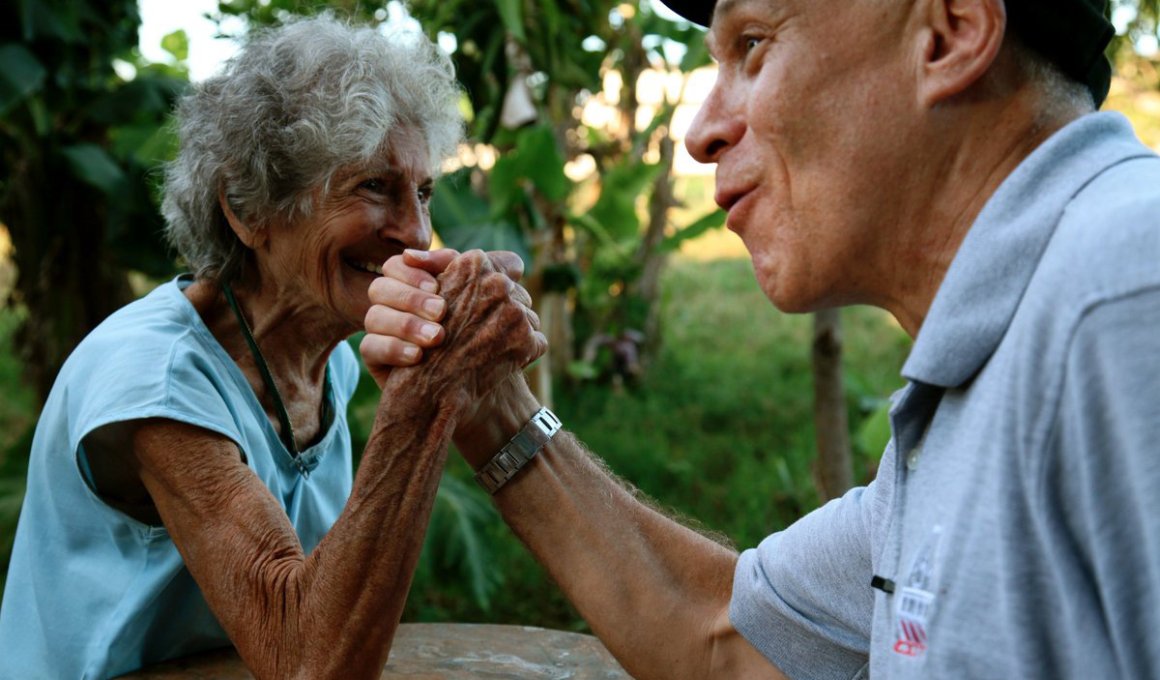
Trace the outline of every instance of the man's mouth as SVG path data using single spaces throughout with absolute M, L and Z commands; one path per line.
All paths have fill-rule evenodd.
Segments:
M 752 188 L 746 188 L 728 189 L 719 187 L 715 196 L 715 201 L 726 213 L 730 212 L 732 208 L 752 191 Z

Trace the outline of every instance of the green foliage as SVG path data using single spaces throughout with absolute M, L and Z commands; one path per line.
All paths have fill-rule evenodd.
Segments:
M 21 313 L 11 310 L 0 309 L 0 392 L 5 396 L 0 401 L 0 592 L 2 590 L 13 542 L 20 507 L 24 494 L 28 452 L 37 411 L 35 396 L 21 380 L 21 367 L 13 352 L 12 338 L 23 319 Z
M 518 253 L 528 264 L 531 260 L 531 251 L 524 231 L 512 221 L 501 217 L 492 218 L 492 207 L 471 189 L 472 169 L 464 169 L 443 177 L 439 180 L 430 205 L 433 226 L 445 245 L 462 251 L 476 248 L 486 250 L 508 250 Z
M 0 6 L 0 160 L 0 221 L 8 227 L 15 249 L 14 261 L 19 274 L 12 300 L 34 310 L 16 336 L 18 351 L 25 357 L 27 373 L 43 398 L 62 360 L 80 338 L 109 313 L 130 299 L 126 275 L 131 269 L 157 276 L 173 272 L 173 263 L 160 239 L 161 224 L 149 175 L 173 148 L 163 124 L 175 97 L 185 84 L 182 68 L 150 68 L 136 57 L 138 10 L 136 0 L 22 0 Z M 136 78 L 128 83 L 113 72 L 113 61 L 139 64 Z M 169 36 L 172 50 L 182 51 L 181 36 Z
M 1115 37 L 1108 49 L 1109 56 L 1118 64 L 1138 58 L 1148 58 L 1137 53 L 1135 48 L 1139 40 L 1145 36 L 1160 37 L 1160 0 L 1111 0 L 1107 9 L 1108 15 L 1113 16 L 1120 12 L 1126 12 L 1131 18 L 1127 25 L 1126 30 Z
M 637 203 L 661 169 L 658 164 L 645 162 L 641 159 L 625 156 L 616 163 L 606 168 L 601 178 L 602 188 L 599 198 L 587 216 L 600 225 L 603 236 L 614 242 L 639 239 L 640 221 L 637 211 Z
M 117 196 L 126 181 L 125 173 L 104 149 L 94 144 L 77 144 L 62 148 L 61 153 L 65 157 L 74 177 L 98 189 L 108 196 Z
M 0 115 L 6 114 L 15 106 L 28 98 L 43 87 L 47 72 L 43 65 L 22 45 L 10 43 L 0 48 Z
M 711 230 L 720 228 L 725 225 L 726 213 L 722 210 L 714 210 L 698 219 L 675 233 L 665 238 L 661 245 L 662 249 L 668 252 L 675 252 L 685 243 L 690 240 L 703 235 Z
M 185 31 L 179 29 L 168 34 L 163 37 L 161 43 L 162 48 L 180 62 L 188 59 L 189 51 L 189 41 L 188 36 Z
M 468 591 L 472 600 L 483 612 L 490 612 L 493 593 L 503 581 L 503 574 L 494 568 L 493 544 L 486 534 L 488 530 L 501 522 L 499 516 L 487 495 L 473 483 L 451 474 L 446 474 L 441 478 L 415 581 L 439 584 L 444 589 Z
M 507 214 L 507 207 L 511 205 L 519 184 L 528 182 L 547 200 L 557 202 L 566 200 L 572 188 L 572 183 L 565 174 L 563 168 L 565 160 L 549 127 L 541 125 L 520 129 L 517 134 L 515 147 L 499 159 L 492 170 L 490 189 L 494 217 Z

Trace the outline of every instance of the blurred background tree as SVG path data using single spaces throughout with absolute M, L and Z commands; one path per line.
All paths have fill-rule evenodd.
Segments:
M 710 71 L 698 28 L 661 19 L 650 4 L 607 0 L 414 0 L 409 8 L 426 32 L 451 52 L 464 88 L 469 141 L 436 190 L 432 212 L 438 235 L 448 246 L 515 249 L 529 262 L 528 282 L 554 349 L 532 376 L 537 391 L 612 468 L 652 497 L 746 547 L 846 487 L 871 479 L 888 432 L 884 397 L 902 384 L 897 374 L 910 342 L 884 313 L 863 308 L 819 315 L 818 322 L 777 314 L 759 292 L 737 240 L 717 229 L 723 221 L 706 177 L 675 174 L 681 102 Z M 169 64 L 150 64 L 137 52 L 138 7 L 134 0 L 12 0 L 0 8 L 0 399 L 0 576 L 19 507 L 31 426 L 64 355 L 104 316 L 178 268 L 159 240 L 155 170 L 174 150 L 164 118 L 187 80 L 188 41 L 181 30 L 164 37 Z M 440 491 L 406 616 L 412 620 L 493 620 L 583 629 L 583 623 L 498 519 L 487 498 L 468 482 L 470 471 L 454 458 Z M 1128 113 L 1147 142 L 1160 147 L 1160 86 L 1155 49 L 1160 0 L 1114 0 L 1111 10 L 1121 34 L 1110 50 L 1119 71 L 1108 106 Z M 384 0 L 228 0 L 211 12 L 223 34 L 240 25 L 239 33 L 326 9 L 367 22 L 392 26 L 406 10 Z M 363 382 L 351 408 L 356 447 L 364 440 L 378 399 L 372 382 Z M 841 435 L 831 447 L 849 457 L 833 471 L 814 463 L 826 431 Z
M 133 70 L 139 18 L 136 0 L 26 0 L 3 3 L 0 17 L 0 221 L 8 227 L 17 276 L 9 303 L 37 313 L 26 316 L 14 342 L 29 382 L 43 401 L 64 358 L 81 338 L 107 315 L 133 298 L 127 275 L 130 270 L 157 277 L 173 270 L 173 263 L 158 239 L 161 222 L 146 176 L 169 153 L 170 141 L 162 126 L 177 92 L 185 85 L 184 74 L 159 67 L 142 67 L 131 81 L 120 77 L 113 68 L 116 61 Z

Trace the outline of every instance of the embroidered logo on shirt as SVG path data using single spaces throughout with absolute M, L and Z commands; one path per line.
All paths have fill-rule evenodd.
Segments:
M 893 649 L 896 653 L 913 658 L 921 657 L 928 648 L 928 628 L 935 604 L 934 583 L 934 573 L 942 532 L 941 526 L 936 525 L 922 548 L 915 557 L 905 585 L 899 590 L 896 601 L 895 619 L 896 639 Z

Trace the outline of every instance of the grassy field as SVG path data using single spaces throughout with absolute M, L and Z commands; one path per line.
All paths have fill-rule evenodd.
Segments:
M 810 316 L 786 316 L 773 309 L 758 289 L 748 260 L 733 258 L 705 261 L 696 256 L 677 258 L 665 275 L 663 290 L 663 344 L 641 384 L 620 389 L 596 381 L 557 388 L 557 413 L 612 469 L 667 508 L 727 538 L 738 547 L 749 546 L 818 504 L 812 477 L 813 445 L 809 360 Z M 406 612 L 407 620 L 501 621 L 582 630 L 584 623 L 498 519 L 484 495 L 469 482 L 469 469 L 453 456 Z M 846 310 L 847 382 L 852 430 L 859 431 L 884 397 L 903 384 L 897 374 L 910 342 L 886 314 L 870 309 Z M 11 312 L 0 312 L 0 523 L 0 571 L 5 567 L 23 482 L 23 463 L 34 418 L 31 394 L 19 385 L 19 361 L 10 354 L 9 338 L 19 319 Z M 352 406 L 356 441 L 368 429 L 376 400 L 375 389 L 367 383 Z M 736 253 L 732 235 L 720 231 L 708 240 L 690 245 L 694 255 Z M 873 472 L 880 444 L 872 442 L 856 451 L 856 478 L 865 481 Z

